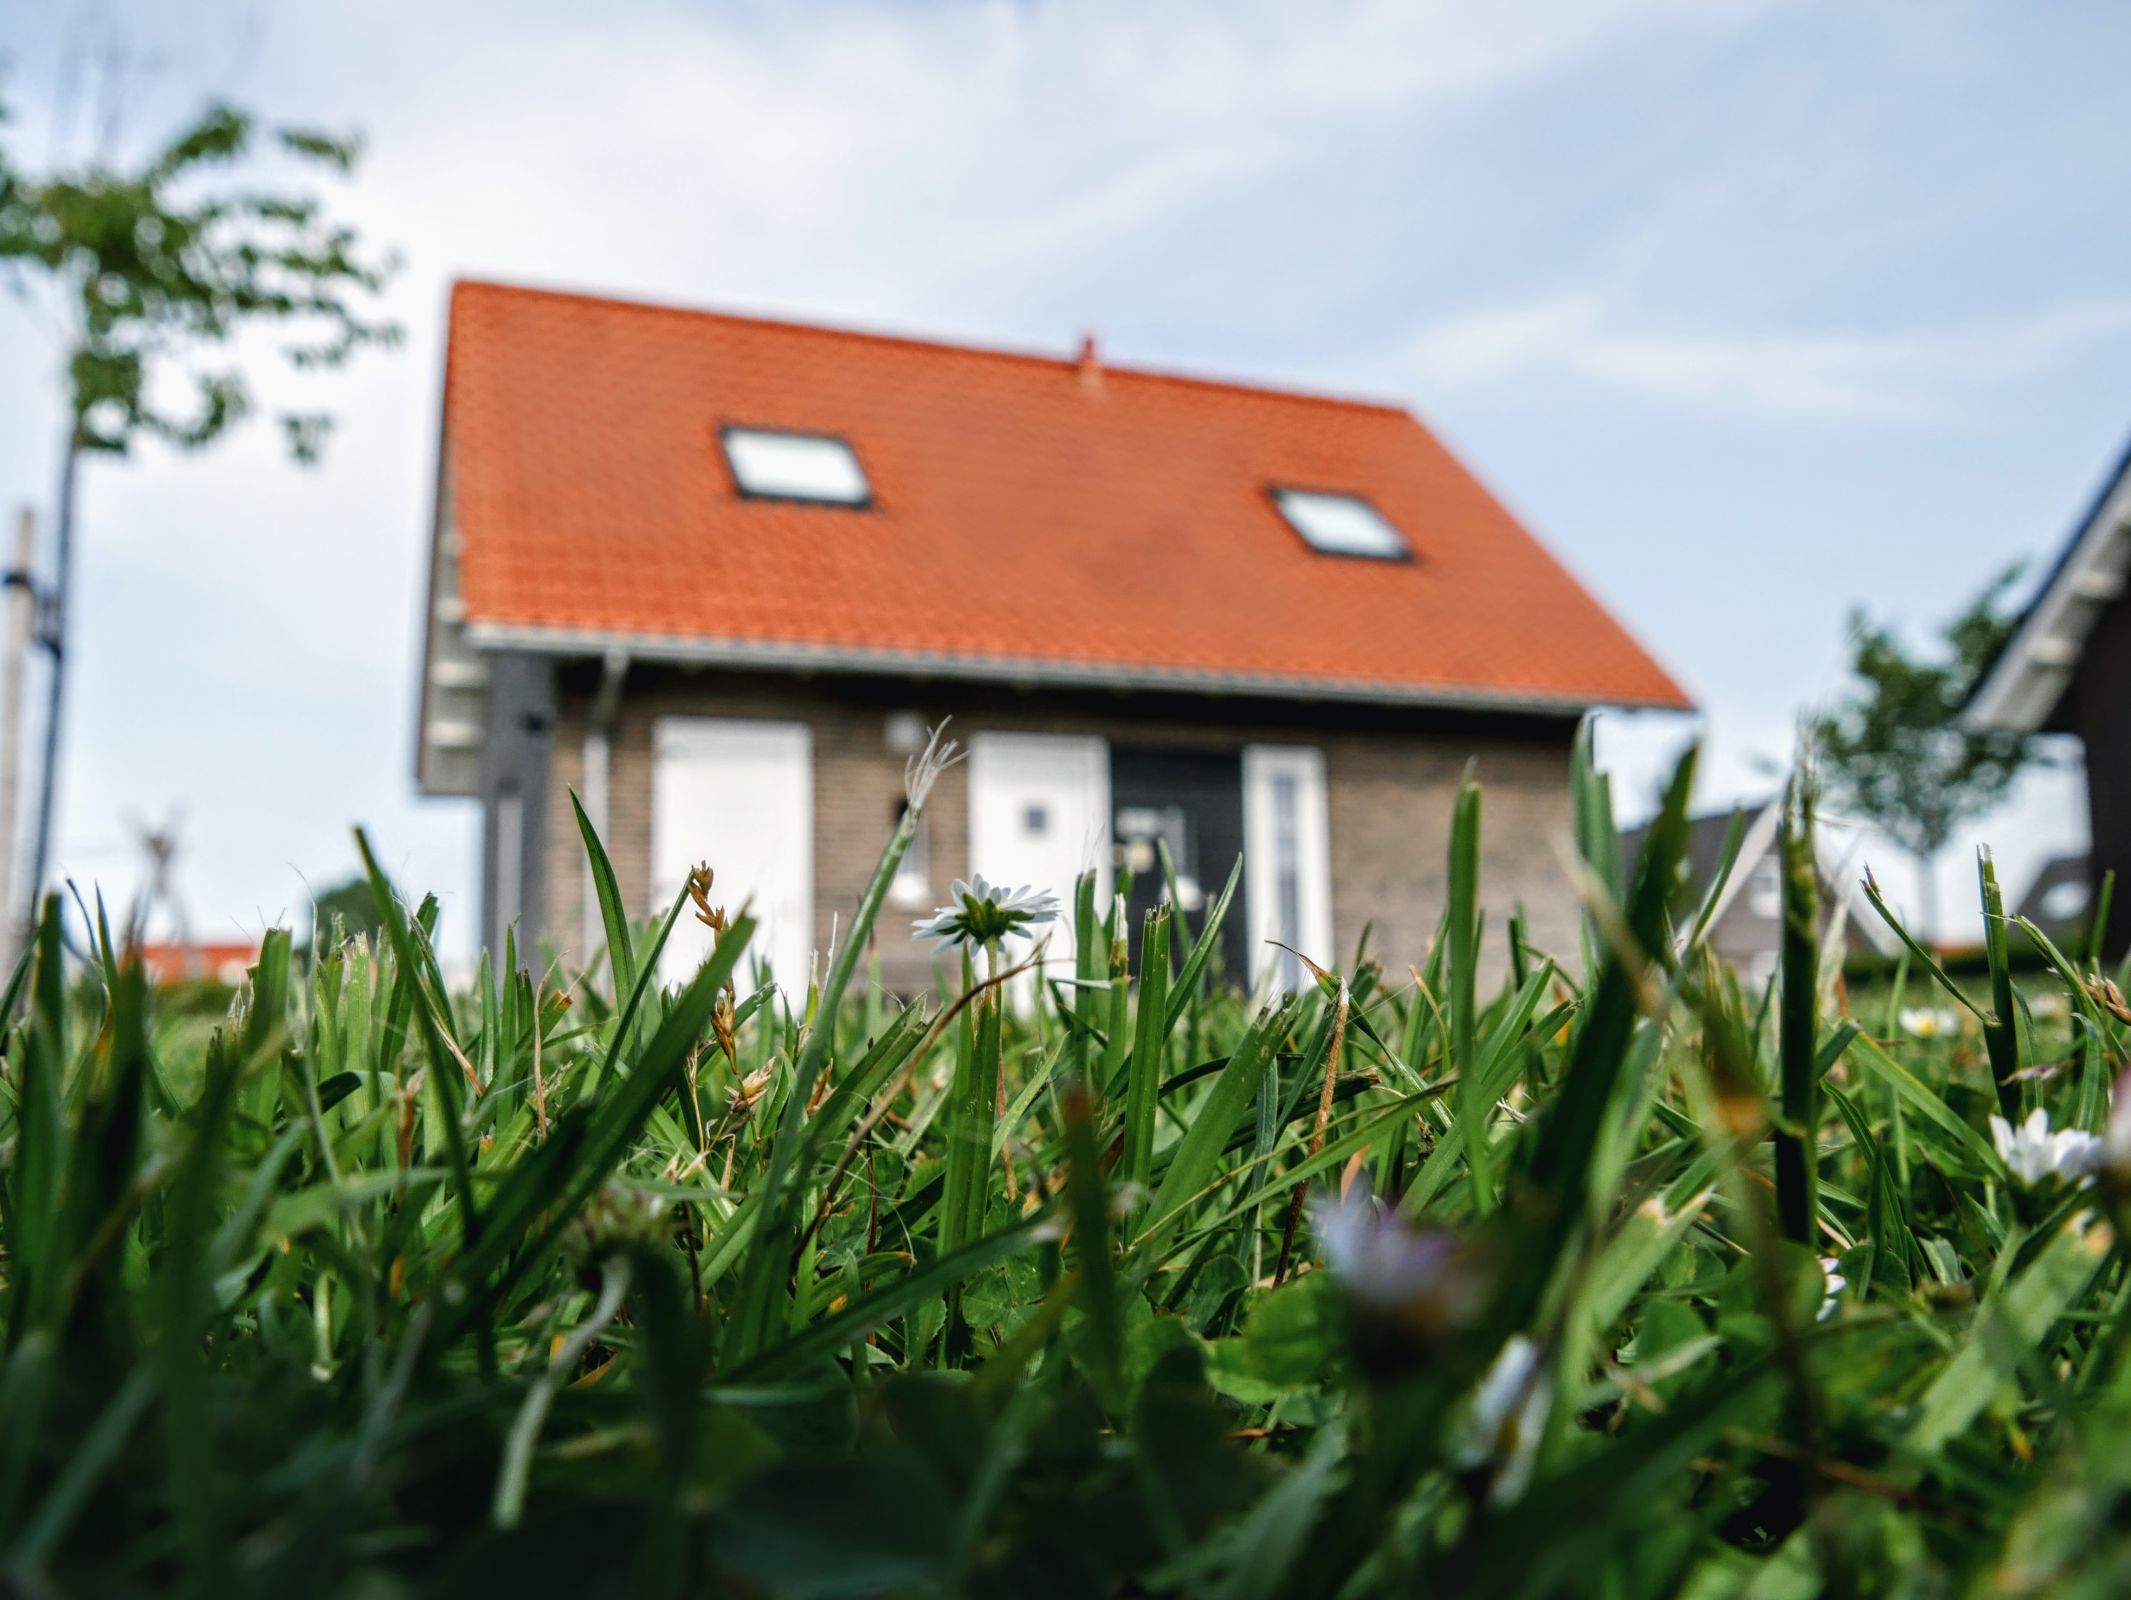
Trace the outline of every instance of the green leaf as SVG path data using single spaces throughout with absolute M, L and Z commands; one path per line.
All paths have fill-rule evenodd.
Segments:
M 1283 1387 L 1303 1386 L 1321 1381 L 1338 1367 L 1344 1347 L 1345 1325 L 1336 1285 L 1326 1272 L 1312 1272 L 1254 1298 L 1245 1323 L 1242 1346 L 1249 1370 L 1263 1382 Z
M 1231 1135 L 1245 1115 L 1274 1056 L 1276 1046 L 1292 1021 L 1293 1001 L 1262 1010 L 1193 1113 L 1147 1213 L 1151 1232 L 1175 1222 L 1211 1179 Z
M 584 847 L 593 886 L 604 929 L 614 993 L 618 1002 L 636 988 L 637 966 L 625 904 L 612 863 L 574 789 L 569 796 Z
M 2108 1261 L 2107 1239 L 2069 1222 L 2060 1228 L 2030 1265 L 1985 1299 L 1970 1334 L 1927 1390 L 1902 1443 L 1919 1457 L 1929 1458 L 1969 1425 L 2024 1363 L 2049 1360 L 2052 1353 L 2047 1335 L 2060 1318 L 2085 1292 Z

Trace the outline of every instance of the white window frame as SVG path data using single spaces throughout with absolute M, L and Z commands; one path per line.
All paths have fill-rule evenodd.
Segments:
M 1253 988 L 1269 982 L 1278 989 L 1298 989 L 1307 974 L 1297 961 L 1270 941 L 1290 945 L 1325 968 L 1336 964 L 1326 763 L 1323 751 L 1315 746 L 1249 745 L 1243 753 L 1246 912 Z M 1292 897 L 1285 893 L 1283 880 L 1290 869 L 1294 874 Z

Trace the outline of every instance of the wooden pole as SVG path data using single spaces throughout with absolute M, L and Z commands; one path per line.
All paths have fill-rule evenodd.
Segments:
M 23 681 L 35 621 L 36 599 L 31 573 L 35 533 L 35 511 L 25 506 L 18 515 L 11 563 L 0 580 L 5 589 L 5 632 L 0 657 L 0 974 L 11 970 L 22 948 L 23 931 L 16 894 L 17 840 L 23 712 Z

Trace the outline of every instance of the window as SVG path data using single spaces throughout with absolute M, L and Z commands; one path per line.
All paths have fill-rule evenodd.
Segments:
M 1304 971 L 1297 959 L 1273 944 L 1292 946 L 1325 966 L 1334 960 L 1327 780 L 1323 752 L 1318 748 L 1252 745 L 1243 752 L 1244 898 L 1254 984 L 1269 977 L 1276 986 L 1291 990 L 1304 986 Z
M 2065 879 L 2050 885 L 2041 896 L 2038 907 L 2042 920 L 2053 922 L 2068 922 L 2080 916 L 2086 909 L 2089 895 L 2088 886 L 2083 880 Z
M 1750 882 L 1749 898 L 1750 908 L 1759 917 L 1774 919 L 1782 914 L 1783 890 L 1780 861 L 1772 853 L 1756 863 Z
M 804 722 L 662 716 L 652 723 L 650 871 L 639 893 L 658 885 L 661 896 L 678 888 L 693 867 L 706 861 L 714 870 L 713 901 L 735 915 L 747 905 L 758 929 L 742 957 L 743 969 L 772 972 L 794 1002 L 803 1002 L 816 940 L 814 885 L 814 794 L 811 727 Z M 660 983 L 686 983 L 710 953 L 712 932 L 691 916 L 675 923 L 659 961 Z
M 919 909 L 933 905 L 929 843 L 929 824 L 922 811 L 910 844 L 898 866 L 888 892 L 890 903 L 904 909 Z M 893 824 L 898 827 L 909 810 L 907 799 L 898 799 L 895 805 Z
M 1352 495 L 1282 488 L 1272 490 L 1273 503 L 1287 522 L 1314 549 L 1323 553 L 1391 560 L 1410 560 L 1412 552 L 1403 536 L 1369 502 Z
M 723 429 L 723 446 L 736 483 L 744 496 L 854 507 L 868 506 L 871 499 L 869 482 L 850 444 L 836 437 L 735 427 Z

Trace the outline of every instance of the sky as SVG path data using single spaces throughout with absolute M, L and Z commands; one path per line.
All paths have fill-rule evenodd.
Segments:
M 0 0 L 6 149 L 22 165 L 144 149 L 215 96 L 281 120 L 363 131 L 367 153 L 350 183 L 308 184 L 403 262 L 387 298 L 405 343 L 334 375 L 287 378 L 255 351 L 262 398 L 331 407 L 339 424 L 322 466 L 298 470 L 262 425 L 199 457 L 153 449 L 88 470 L 65 741 L 61 868 L 123 902 L 140 879 L 139 825 L 177 819 L 180 881 L 197 937 L 252 937 L 350 873 L 358 821 L 404 886 L 441 895 L 450 942 L 472 938 L 476 820 L 469 802 L 418 799 L 411 778 L 420 622 L 449 282 L 477 276 L 1065 352 L 1092 331 L 1111 360 L 1389 397 L 1411 406 L 1690 690 L 1703 718 L 1610 717 L 1600 743 L 1632 818 L 1685 737 L 1703 738 L 1700 798 L 1712 806 L 1767 794 L 1802 710 L 1841 691 L 1849 615 L 1862 604 L 1921 636 L 2012 562 L 2047 563 L 2131 429 L 2130 7 L 1653 0 L 1082 3 L 715 5 L 642 0 L 323 4 Z M 55 336 L 39 306 L 0 298 L 0 504 L 48 502 L 60 433 Z M 2015 893 L 2046 856 L 2084 843 L 2077 759 L 2034 774 L 1941 863 L 1946 904 L 1973 904 L 1972 845 L 1990 837 Z M 1899 896 L 1915 892 L 1891 849 L 1862 846 Z

